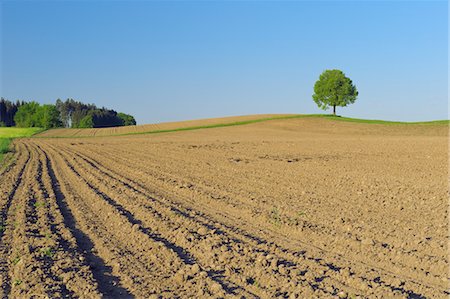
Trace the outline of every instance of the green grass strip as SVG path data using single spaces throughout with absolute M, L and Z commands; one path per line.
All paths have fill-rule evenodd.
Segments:
M 7 127 L 0 127 L 0 138 L 12 138 L 29 137 L 40 132 L 44 131 L 44 129 L 40 128 L 27 128 Z
M 362 119 L 345 117 L 329 115 L 323 115 L 320 117 L 325 117 L 334 120 L 345 121 L 349 122 L 362 123 L 374 124 L 395 125 L 448 125 L 450 124 L 450 120 L 438 120 L 432 121 L 412 122 L 390 121 L 380 120 Z
M 256 123 L 273 120 L 289 119 L 296 118 L 310 117 L 315 115 L 292 115 L 288 116 L 282 116 L 266 118 L 257 119 L 242 121 L 227 123 L 215 124 L 199 126 L 186 127 L 182 128 L 171 129 L 161 130 L 157 130 L 145 132 L 133 132 L 121 134 L 113 135 L 116 136 L 134 135 L 149 134 L 166 133 L 170 132 L 187 131 L 193 130 L 204 129 L 224 127 L 244 125 L 249 124 Z

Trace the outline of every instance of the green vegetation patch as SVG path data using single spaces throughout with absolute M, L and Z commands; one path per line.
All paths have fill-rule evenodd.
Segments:
M 0 127 L 0 162 L 2 162 L 5 154 L 9 152 L 10 150 L 10 144 L 13 138 L 25 137 L 29 137 L 39 132 L 43 131 L 43 129 L 39 128 L 27 128 L 5 127 Z
M 26 128 L 6 127 L 0 127 L 0 139 L 7 138 L 12 139 L 10 138 L 29 137 L 39 132 L 43 131 L 43 129 L 34 127 L 30 128 Z
M 11 139 L 7 138 L 0 138 L 0 155 L 3 154 L 7 153 L 9 149 L 9 145 L 11 141 Z
M 362 119 L 345 117 L 340 116 L 328 115 L 316 115 L 319 117 L 324 117 L 333 120 L 352 122 L 361 123 L 375 124 L 396 125 L 448 125 L 450 124 L 450 120 L 437 120 L 433 121 L 413 122 L 389 121 L 381 120 Z
M 12 139 L 6 138 L 0 138 L 0 162 L 3 160 L 3 156 L 9 151 L 9 147 L 11 140 Z

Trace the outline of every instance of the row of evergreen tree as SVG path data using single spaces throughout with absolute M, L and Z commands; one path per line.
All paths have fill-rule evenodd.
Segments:
M 3 126 L 15 126 L 14 117 L 20 106 L 26 104 L 22 101 L 16 101 L 15 103 L 1 98 L 0 101 L 0 127 Z
M 92 128 L 137 125 L 133 116 L 123 113 L 118 113 L 115 111 L 104 107 L 99 108 L 92 104 L 87 104 L 71 99 L 64 101 L 58 99 L 55 105 L 48 104 L 42 105 L 36 102 L 28 102 L 18 101 L 15 103 L 1 98 L 0 103 L 0 126 L 34 127 L 51 128 L 63 127 L 68 128 Z

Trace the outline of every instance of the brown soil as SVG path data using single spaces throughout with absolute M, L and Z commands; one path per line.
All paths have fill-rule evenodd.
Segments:
M 448 227 L 448 126 L 395 126 L 360 124 L 317 119 L 290 119 L 231 127 L 151 135 L 65 139 L 23 139 L 15 141 L 15 160 L 0 177 L 0 283 L 3 297 L 110 297 L 169 298 L 178 297 L 275 298 L 356 298 L 447 298 L 449 294 Z

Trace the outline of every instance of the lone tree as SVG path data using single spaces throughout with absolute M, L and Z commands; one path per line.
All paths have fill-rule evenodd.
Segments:
M 358 92 L 355 86 L 349 78 L 340 70 L 325 70 L 320 76 L 319 80 L 315 83 L 314 88 L 313 100 L 321 109 L 326 110 L 329 106 L 333 106 L 333 115 L 336 115 L 336 106 L 344 107 L 355 102 L 358 96 Z

